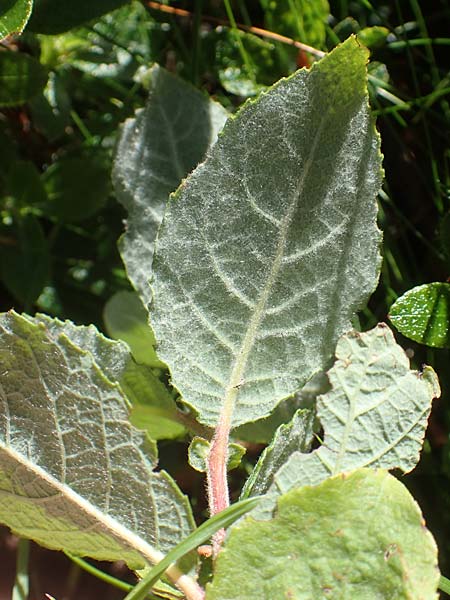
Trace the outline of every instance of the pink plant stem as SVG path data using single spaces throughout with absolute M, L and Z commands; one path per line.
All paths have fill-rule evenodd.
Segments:
M 207 463 L 207 480 L 208 496 L 210 516 L 217 514 L 229 506 L 229 496 L 227 476 L 228 445 L 230 430 L 230 418 L 227 412 L 223 412 L 217 427 L 213 438 Z M 217 556 L 226 534 L 225 529 L 220 529 L 213 537 L 212 545 L 213 547 L 213 557 Z

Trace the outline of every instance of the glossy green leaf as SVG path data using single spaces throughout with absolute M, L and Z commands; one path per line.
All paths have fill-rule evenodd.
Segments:
M 389 317 L 395 328 L 405 336 L 417 342 L 435 347 L 450 347 L 450 283 L 435 282 L 411 289 L 398 299 L 391 307 Z
M 2 3 L 0 7 L 0 40 L 12 33 L 19 33 L 23 31 L 32 11 L 33 4 L 33 0 L 2 0 Z
M 0 52 L 0 106 L 11 106 L 23 104 L 43 90 L 47 80 L 48 74 L 46 69 L 34 58 L 27 54 L 4 50 Z
M 313 410 L 300 409 L 295 414 L 293 419 L 289 423 L 281 425 L 275 433 L 274 438 L 270 445 L 265 449 L 253 470 L 242 491 L 241 497 L 245 498 L 251 495 L 262 495 L 266 493 L 273 481 L 276 474 L 279 470 L 289 459 L 294 452 L 308 452 L 311 447 L 313 439 L 313 431 L 315 415 Z
M 2 281 L 15 298 L 28 308 L 33 304 L 50 278 L 50 254 L 48 244 L 39 220 L 30 213 L 20 218 L 16 226 L 5 230 L 5 236 L 12 239 L 11 243 L 2 245 L 0 252 L 0 268 Z
M 2 394 L 0 444 L 0 520 L 23 537 L 30 538 L 45 546 L 100 560 L 124 560 L 133 568 L 160 561 L 164 555 L 191 531 L 193 522 L 188 503 L 171 478 L 163 471 L 154 474 L 156 459 L 153 448 L 144 435 L 133 428 L 128 421 L 126 401 L 119 387 L 111 382 L 94 361 L 90 353 L 83 351 L 71 342 L 66 335 L 48 331 L 43 323 L 37 323 L 11 312 L 0 318 L 0 374 Z
M 78 158 L 70 157 L 61 158 L 52 164 L 44 173 L 44 182 L 48 198 L 47 213 L 63 222 L 68 223 L 83 221 L 96 213 L 106 203 L 110 190 L 110 177 L 107 166 L 100 160 L 96 160 L 92 155 Z
M 131 406 L 130 422 L 138 428 L 146 430 L 152 440 L 171 439 L 181 436 L 187 431 L 180 419 L 180 414 L 173 397 L 167 388 L 157 376 L 153 370 L 144 365 L 139 365 L 133 360 L 128 347 L 123 343 L 110 340 L 99 333 L 94 326 L 76 326 L 69 321 L 65 322 L 40 314 L 34 318 L 40 322 L 44 323 L 49 333 L 57 337 L 63 334 L 67 336 L 71 342 L 85 352 L 89 352 L 98 366 L 113 383 L 118 383 L 125 394 Z
M 107 332 L 112 338 L 121 340 L 127 343 L 135 360 L 139 363 L 158 368 L 163 368 L 164 364 L 158 359 L 155 349 L 156 341 L 152 330 L 148 323 L 148 313 L 137 294 L 132 292 L 124 291 L 120 291 L 110 298 L 104 309 L 104 319 Z
M 279 401 L 293 394 L 329 362 L 338 337 L 351 327 L 351 317 L 364 304 L 377 282 L 380 260 L 375 197 L 381 182 L 379 142 L 367 104 L 366 71 L 367 52 L 352 37 L 307 71 L 303 69 L 244 106 L 235 118 L 229 120 L 206 161 L 197 168 L 172 197 L 160 229 L 154 263 L 151 321 L 158 343 L 158 354 L 171 370 L 173 382 L 186 402 L 196 409 L 203 424 L 215 425 L 222 411 L 231 417 L 234 426 L 268 415 Z
M 439 575 L 436 544 L 426 528 L 419 508 L 405 486 L 387 472 L 361 469 L 350 474 L 334 477 L 315 487 L 306 487 L 293 490 L 279 499 L 275 517 L 271 521 L 259 522 L 249 517 L 234 526 L 230 532 L 224 548 L 216 560 L 214 580 L 207 588 L 206 600 L 247 600 L 252 597 L 261 600 L 287 599 L 306 600 L 329 598 L 336 600 L 436 600 Z
M 363 467 L 398 469 L 404 472 L 410 472 L 418 462 L 433 398 L 440 394 L 436 375 L 432 369 L 427 367 L 422 374 L 409 369 L 409 360 L 401 347 L 397 345 L 389 328 L 382 324 L 367 333 L 352 332 L 340 338 L 336 350 L 336 362 L 328 373 L 332 389 L 317 399 L 317 416 L 324 430 L 322 446 L 311 453 L 293 452 L 283 466 L 274 474 L 264 502 L 257 508 L 267 515 L 273 508 L 277 496 L 299 486 L 314 485 L 333 475 Z
M 136 113 L 135 117 L 126 121 L 121 132 L 117 148 L 113 176 L 118 201 L 128 210 L 127 230 L 120 243 L 121 254 L 130 280 L 142 299 L 146 306 L 151 298 L 149 283 L 156 235 L 163 216 L 169 195 L 177 188 L 181 181 L 204 157 L 207 150 L 215 140 L 227 117 L 226 111 L 219 105 L 188 84 L 170 74 L 156 65 L 152 70 L 150 92 L 146 107 Z
M 29 29 L 37 33 L 50 34 L 58 34 L 83 24 L 117 8 L 129 2 L 129 0 L 86 0 L 77 0 L 76 2 L 57 0 L 34 0 L 34 7 L 32 16 L 29 23 Z

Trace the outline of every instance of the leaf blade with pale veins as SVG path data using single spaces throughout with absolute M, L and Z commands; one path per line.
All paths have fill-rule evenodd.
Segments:
M 295 487 L 317 484 L 329 477 L 358 468 L 366 467 L 392 469 L 397 468 L 405 472 L 411 471 L 418 462 L 433 398 L 440 393 L 436 375 L 428 366 L 422 375 L 409 369 L 409 360 L 401 347 L 397 345 L 389 328 L 383 324 L 366 333 L 352 332 L 343 336 L 338 343 L 336 351 L 337 361 L 329 372 L 331 390 L 317 399 L 317 416 L 324 430 L 323 444 L 309 455 L 295 451 L 273 477 L 265 499 L 257 506 L 258 516 L 269 515 L 278 496 Z
M 193 522 L 188 503 L 171 478 L 164 472 L 154 473 L 156 458 L 153 447 L 142 433 L 132 428 L 127 419 L 128 409 L 120 388 L 108 379 L 93 360 L 90 353 L 82 351 L 63 334 L 57 337 L 48 335 L 45 326 L 11 312 L 0 318 L 1 409 L 0 418 L 0 521 L 24 537 L 28 537 L 45 546 L 100 560 L 124 560 L 133 568 L 157 561 L 193 529 Z
M 352 473 L 333 477 L 314 487 L 307 486 L 293 490 L 279 498 L 277 511 L 272 520 L 260 522 L 247 517 L 233 526 L 223 549 L 217 559 L 213 582 L 207 587 L 206 600 L 235 600 L 289 598 L 304 600 L 329 597 L 338 600 L 396 599 L 401 600 L 436 600 L 439 575 L 436 543 L 425 526 L 419 507 L 403 484 L 383 470 L 360 469 Z
M 155 239 L 170 193 L 176 190 L 182 180 L 203 158 L 209 146 L 214 142 L 227 117 L 225 109 L 185 82 L 158 66 L 153 66 L 149 98 L 146 107 L 124 123 L 117 148 L 113 172 L 113 179 L 118 199 L 128 212 L 127 229 L 120 242 L 120 250 L 129 278 L 145 305 L 151 300 L 149 283 Z
M 198 411 L 201 422 L 214 426 L 222 412 L 233 413 L 233 427 L 267 415 L 280 400 L 293 394 L 315 373 L 326 367 L 339 335 L 350 328 L 350 318 L 363 305 L 376 284 L 380 261 L 375 197 L 381 182 L 379 143 L 367 105 L 366 68 L 367 52 L 351 38 L 307 71 L 303 70 L 277 84 L 255 102 L 247 103 L 236 118 L 229 120 L 205 162 L 184 182 L 170 202 L 159 234 L 155 256 L 151 321 L 157 338 L 159 355 L 172 371 L 173 382 L 186 402 Z

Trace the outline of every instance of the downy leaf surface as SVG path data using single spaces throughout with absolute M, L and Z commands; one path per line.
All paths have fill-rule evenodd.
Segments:
M 137 364 L 133 359 L 129 349 L 124 343 L 111 340 L 102 335 L 93 325 L 87 326 L 76 326 L 70 321 L 61 321 L 39 313 L 33 320 L 44 323 L 48 332 L 57 338 L 62 334 L 68 337 L 70 341 L 82 350 L 89 352 L 95 362 L 112 383 L 118 383 L 130 404 L 131 409 L 129 417 L 131 423 L 140 429 L 146 430 L 152 440 L 170 439 L 182 436 L 186 431 L 184 425 L 180 423 L 178 409 L 172 395 L 163 383 L 148 366 Z
M 381 183 L 381 159 L 379 142 L 367 103 L 366 72 L 367 52 L 352 37 L 308 70 L 302 70 L 280 82 L 255 101 L 246 103 L 236 118 L 230 119 L 205 162 L 182 184 L 169 203 L 158 237 L 152 286 L 155 295 L 150 314 L 161 359 L 171 368 L 173 381 L 185 401 L 198 411 L 201 422 L 215 426 L 221 413 L 232 415 L 233 427 L 268 415 L 278 402 L 294 393 L 328 364 L 339 336 L 350 327 L 351 316 L 363 305 L 377 282 L 380 260 L 375 198 Z
M 131 568 L 142 567 L 148 562 L 155 562 L 192 531 L 193 521 L 187 501 L 166 472 L 153 473 L 156 462 L 154 448 L 145 435 L 130 426 L 126 401 L 118 385 L 111 382 L 94 361 L 90 353 L 82 351 L 63 334 L 47 331 L 43 323 L 37 323 L 11 312 L 0 318 L 0 376 L 1 380 L 0 415 L 0 520 L 20 536 L 32 539 L 45 546 L 100 560 L 125 560 Z
M 362 469 L 349 474 L 336 476 L 315 487 L 308 486 L 293 490 L 279 498 L 277 512 L 272 520 L 260 522 L 249 517 L 235 525 L 216 561 L 214 579 L 207 589 L 206 600 L 247 600 L 252 597 L 261 600 L 287 599 L 304 600 L 328 598 L 335 600 L 436 600 L 439 575 L 436 544 L 426 528 L 419 508 L 405 486 L 383 470 Z
M 409 370 L 409 360 L 401 347 L 397 345 L 389 328 L 383 324 L 366 333 L 352 332 L 343 336 L 337 344 L 335 364 L 328 373 L 332 390 L 317 398 L 317 416 L 324 430 L 323 444 L 309 455 L 291 446 L 291 454 L 283 466 L 276 472 L 267 465 L 265 470 L 251 482 L 255 495 L 263 488 L 268 489 L 267 495 L 257 508 L 261 516 L 273 509 L 276 497 L 295 487 L 317 484 L 331 476 L 363 467 L 392 469 L 397 468 L 405 472 L 411 471 L 418 462 L 433 398 L 440 393 L 436 375 L 432 369 L 427 366 L 422 374 Z
M 118 200 L 128 211 L 127 229 L 120 243 L 120 251 L 127 270 L 128 276 L 146 306 L 151 298 L 149 284 L 155 239 L 170 194 L 203 158 L 210 145 L 214 142 L 227 117 L 227 113 L 224 108 L 188 84 L 156 65 L 152 70 L 150 92 L 146 107 L 138 111 L 135 116 L 124 123 L 118 143 L 113 173 L 113 179 Z

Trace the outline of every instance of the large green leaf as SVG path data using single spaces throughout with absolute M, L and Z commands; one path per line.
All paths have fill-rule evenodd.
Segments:
M 450 283 L 435 282 L 411 289 L 398 299 L 390 309 L 389 317 L 394 326 L 405 336 L 415 341 L 434 347 L 450 347 Z
M 409 360 L 400 346 L 395 343 L 392 333 L 387 326 L 382 324 L 367 333 L 353 332 L 343 336 L 338 343 L 336 351 L 337 361 L 328 374 L 332 388 L 317 400 L 317 415 L 324 430 L 323 445 L 308 455 L 291 447 L 292 452 L 285 464 L 274 473 L 274 469 L 268 470 L 270 482 L 264 474 L 262 482 L 258 477 L 252 483 L 255 494 L 269 487 L 264 504 L 258 510 L 271 511 L 277 496 L 295 487 L 316 484 L 331 476 L 362 467 L 398 468 L 405 472 L 412 470 L 418 462 L 433 398 L 440 393 L 436 375 L 428 366 L 422 375 L 409 369 Z
M 150 94 L 145 108 L 137 112 L 135 117 L 125 122 L 118 143 L 113 174 L 113 178 L 118 199 L 128 211 L 127 230 L 121 241 L 120 250 L 130 279 L 145 305 L 150 301 L 149 283 L 156 235 L 163 216 L 169 195 L 177 188 L 181 181 L 203 158 L 208 148 L 215 140 L 227 117 L 226 111 L 219 105 L 188 84 L 170 74 L 156 65 L 152 68 Z
M 436 544 L 426 528 L 418 506 L 403 484 L 386 472 L 363 469 L 347 475 L 341 475 L 328 480 L 316 487 L 306 487 L 293 490 L 279 499 L 277 513 L 273 520 L 262 522 L 247 518 L 232 529 L 224 547 L 217 559 L 213 582 L 207 589 L 206 600 L 247 600 L 254 597 L 260 600 L 288 599 L 305 600 L 328 598 L 339 600 L 436 600 L 439 575 Z
M 119 384 L 131 405 L 130 419 L 131 423 L 140 429 L 145 429 L 151 438 L 155 440 L 176 438 L 184 434 L 186 429 L 180 420 L 182 416 L 176 405 L 173 396 L 162 382 L 148 366 L 137 364 L 133 359 L 129 349 L 125 344 L 108 339 L 98 332 L 94 326 L 76 326 L 70 321 L 63 322 L 57 319 L 52 319 L 45 315 L 39 314 L 34 319 L 38 321 L 44 323 L 49 334 L 57 338 L 62 334 L 68 337 L 72 343 L 84 351 L 89 352 L 95 362 L 111 382 Z
M 29 55 L 22 53 L 10 51 L 0 51 L 0 106 L 12 106 L 22 104 L 43 90 L 47 80 L 48 75 L 47 71 L 36 59 Z
M 367 104 L 366 73 L 367 52 L 352 37 L 307 71 L 302 70 L 277 84 L 255 102 L 248 102 L 236 117 L 230 120 L 204 163 L 191 174 L 170 201 L 159 235 L 155 257 L 151 321 L 157 338 L 159 355 L 172 371 L 173 381 L 187 403 L 198 411 L 200 420 L 206 424 L 216 424 L 221 413 L 231 416 L 234 427 L 268 414 L 280 400 L 292 394 L 329 362 L 338 337 L 349 328 L 352 315 L 363 305 L 378 280 L 380 234 L 376 225 L 376 197 L 381 181 L 379 142 Z
M 37 33 L 50 34 L 62 33 L 113 10 L 129 2 L 129 0 L 78 0 L 75 2 L 64 0 L 34 0 L 34 7 L 32 16 L 29 23 L 29 29 Z
M 33 5 L 33 0 L 3 0 L 0 10 L 0 40 L 12 33 L 18 33 L 22 32 L 30 16 Z
M 0 452 L 0 520 L 22 536 L 30 538 L 48 547 L 103 560 L 124 560 L 132 567 L 143 566 L 147 562 L 157 562 L 193 529 L 193 521 L 187 501 L 166 472 L 153 473 L 156 462 L 153 446 L 128 422 L 126 401 L 119 387 L 111 382 L 94 361 L 91 354 L 81 350 L 62 333 L 47 331 L 45 326 L 11 312 L 0 318 L 1 409 Z

